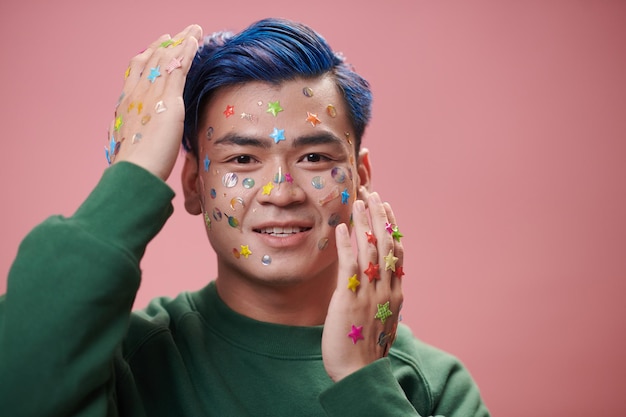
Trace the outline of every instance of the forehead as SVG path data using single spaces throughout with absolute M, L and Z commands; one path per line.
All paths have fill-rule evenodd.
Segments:
M 214 94 L 205 107 L 203 129 L 212 128 L 216 135 L 220 135 L 235 131 L 253 136 L 258 136 L 269 129 L 268 135 L 273 128 L 284 129 L 286 137 L 308 134 L 314 131 L 332 133 L 341 138 L 347 134 L 353 135 L 348 109 L 342 96 L 333 80 L 330 76 L 322 76 L 317 78 L 288 80 L 277 84 L 262 82 L 252 82 L 219 88 Z

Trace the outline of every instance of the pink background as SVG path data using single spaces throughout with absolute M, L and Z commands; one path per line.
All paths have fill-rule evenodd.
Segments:
M 2 139 L 0 293 L 6 289 L 6 274 L 22 237 L 36 224 L 52 213 L 71 214 L 94 186 L 105 167 L 106 133 L 121 86 L 128 59 L 164 31 L 173 33 L 195 21 L 207 31 L 242 28 L 253 20 L 272 15 L 298 19 L 316 28 L 372 82 L 375 98 L 374 118 L 364 142 L 373 152 L 374 185 L 395 208 L 407 250 L 404 319 L 422 339 L 457 354 L 469 367 L 494 415 L 507 416 L 550 415 L 555 416 L 626 415 L 626 333 L 626 3 L 619 1 L 393 1 L 376 2 L 327 0 L 304 3 L 289 0 L 187 1 L 2 1 L 0 12 L 2 48 L 0 117 Z M 202 220 L 184 212 L 179 184 L 179 165 L 169 182 L 178 192 L 173 218 L 150 245 L 142 265 L 146 275 L 136 303 L 141 307 L 152 297 L 201 287 L 215 275 L 214 258 L 202 229 Z

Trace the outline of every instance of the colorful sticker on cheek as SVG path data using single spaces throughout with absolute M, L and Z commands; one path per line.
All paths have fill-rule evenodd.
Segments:
M 346 180 L 346 175 L 343 169 L 339 167 L 334 167 L 331 171 L 331 175 L 334 180 L 338 183 L 342 183 Z
M 255 184 L 255 183 L 254 179 L 250 178 L 245 178 L 242 182 L 243 187 L 247 189 L 248 189 L 252 188 Z
M 240 245 L 241 249 L 240 253 L 243 257 L 247 259 L 252 253 L 250 250 L 248 245 Z
M 226 214 L 224 215 L 228 218 L 228 222 L 230 226 L 234 228 L 238 228 L 239 226 L 239 221 L 233 216 L 229 216 Z
M 316 176 L 312 178 L 311 183 L 315 189 L 320 189 L 324 188 L 325 184 L 325 182 L 324 178 L 319 176 Z
M 217 208 L 214 208 L 212 214 L 214 219 L 219 222 L 220 221 L 222 220 L 222 215 L 221 211 Z
M 271 257 L 268 255 L 264 255 L 261 260 L 261 263 L 266 266 L 270 265 L 272 261 Z
M 222 182 L 224 186 L 230 188 L 234 187 L 237 183 L 238 182 L 238 178 L 236 174 L 234 173 L 225 173 L 222 179 Z
M 209 171 L 210 161 L 207 154 L 206 156 L 205 154 L 204 162 L 203 160 L 204 166 L 204 171 L 207 172 Z
M 245 207 L 244 201 L 242 197 L 234 197 L 236 198 L 232 198 L 230 202 L 230 205 L 233 211 L 236 211 L 235 206 L 238 202 L 242 207 Z
M 328 245 L 329 239 L 327 238 L 322 238 L 318 241 L 318 245 L 317 245 L 319 250 L 325 250 Z
M 322 206 L 339 197 L 340 194 L 339 189 L 336 185 L 328 195 L 320 199 L 319 200 L 319 204 Z
M 341 216 L 337 213 L 335 213 L 331 215 L 328 221 L 328 225 L 332 227 L 336 227 L 341 221 Z
M 210 197 L 213 199 L 217 198 L 216 197 L 216 190 L 213 188 L 211 188 L 210 193 Z
M 341 200 L 342 204 L 347 205 L 349 200 L 350 195 L 347 188 L 345 188 L 343 192 L 341 194 Z

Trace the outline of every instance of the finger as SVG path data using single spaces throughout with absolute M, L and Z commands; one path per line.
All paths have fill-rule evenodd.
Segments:
M 344 292 L 345 287 L 355 293 L 357 292 L 360 285 L 360 281 L 358 278 L 358 266 L 353 253 L 352 245 L 348 229 L 346 223 L 341 223 L 336 227 L 335 232 L 337 251 L 339 262 L 337 290 Z
M 389 259 L 390 253 L 393 254 L 393 241 L 389 230 L 390 224 L 386 211 L 378 193 L 374 192 L 370 194 L 368 201 L 368 208 L 370 215 L 372 227 L 377 239 L 378 261 L 380 265 L 380 272 L 381 280 L 389 284 L 392 272 L 389 266 Z
M 401 286 L 402 281 L 402 277 L 404 274 L 403 264 L 404 256 L 404 249 L 400 239 L 400 235 L 397 234 L 399 231 L 394 213 L 389 203 L 385 202 L 383 205 L 390 223 L 392 224 L 392 230 L 396 233 L 392 234 L 393 252 L 395 258 L 398 258 L 394 262 L 394 266 L 391 268 L 392 272 L 392 279 L 391 284 L 393 290 L 395 286 Z
M 355 238 L 358 250 L 357 256 L 360 280 L 362 288 L 368 288 L 375 285 L 375 281 L 380 279 L 380 266 L 378 261 L 377 240 L 375 233 L 372 231 L 366 209 L 365 204 L 362 200 L 356 200 L 353 204 L 353 217 Z

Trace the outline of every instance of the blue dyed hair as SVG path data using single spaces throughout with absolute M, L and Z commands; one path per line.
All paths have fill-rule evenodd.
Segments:
M 354 142 L 356 151 L 360 149 L 361 139 L 371 116 L 372 95 L 368 82 L 354 71 L 345 61 L 342 55 L 335 53 L 321 36 L 305 25 L 282 19 L 271 18 L 258 21 L 239 33 L 218 32 L 205 38 L 195 57 L 188 74 L 183 96 L 186 110 L 184 129 L 183 145 L 186 150 L 198 155 L 198 131 L 204 106 L 218 88 L 255 81 L 277 84 L 298 78 L 313 78 L 328 74 L 332 77 L 345 100 L 350 112 L 350 118 L 355 134 Z

